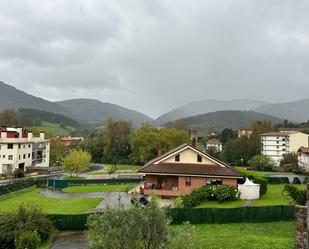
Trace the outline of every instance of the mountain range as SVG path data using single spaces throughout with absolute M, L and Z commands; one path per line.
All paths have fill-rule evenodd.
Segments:
M 116 120 L 122 119 L 127 120 L 131 120 L 135 128 L 144 122 L 151 122 L 153 119 L 144 114 L 121 106 L 109 103 L 104 103 L 100 101 L 91 99 L 75 99 L 56 102 L 52 102 L 29 94 L 18 89 L 3 82 L 0 82 L 0 110 L 7 108 L 12 108 L 16 109 L 23 108 L 51 112 L 64 115 L 74 119 L 82 123 L 103 123 L 109 116 Z
M 248 99 L 230 100 L 219 100 L 207 99 L 205 100 L 201 100 L 192 102 L 179 107 L 162 115 L 155 120 L 155 124 L 158 125 L 182 118 L 184 118 L 201 114 L 205 114 L 211 112 L 226 110 L 251 110 L 264 105 L 269 104 L 266 102 Z
M 214 113 L 226 110 L 233 111 L 252 111 L 269 115 L 276 121 L 283 119 L 287 119 L 293 122 L 303 122 L 309 120 L 309 98 L 297 101 L 282 103 L 268 103 L 263 101 L 247 99 L 229 100 L 218 100 L 210 99 L 195 101 L 181 106 L 162 115 L 154 120 L 150 117 L 140 112 L 133 110 L 114 104 L 92 99 L 75 99 L 53 102 L 29 94 L 5 83 L 0 81 L 0 110 L 7 108 L 12 108 L 17 109 L 21 108 L 32 109 L 60 114 L 64 115 L 81 123 L 90 124 L 88 123 L 99 124 L 105 121 L 109 116 L 116 120 L 123 119 L 132 121 L 134 127 L 138 127 L 141 123 L 148 122 L 158 126 L 164 124 L 180 119 L 192 117 L 192 120 L 196 120 L 196 116 L 211 113 L 207 118 L 214 117 Z M 242 122 L 246 123 L 247 117 L 239 121 L 239 126 L 241 126 Z
M 176 121 L 166 123 L 164 126 L 167 127 L 181 126 L 182 128 L 191 129 L 196 129 L 199 133 L 203 133 L 211 131 L 220 131 L 226 128 L 236 129 L 241 128 L 249 128 L 252 123 L 257 120 L 271 120 L 274 124 L 281 123 L 282 119 L 269 115 L 252 111 L 246 111 L 224 110 L 226 111 L 209 112 L 211 113 L 197 115 L 192 117 L 185 118 L 176 120 Z

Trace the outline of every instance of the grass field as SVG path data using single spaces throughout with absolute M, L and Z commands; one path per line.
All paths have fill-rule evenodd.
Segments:
M 141 167 L 142 166 L 132 165 L 121 164 L 117 165 L 115 170 L 114 173 L 117 174 L 121 174 L 136 173 Z M 112 169 L 114 165 L 112 164 L 105 164 L 101 165 L 103 166 L 107 169 L 104 171 L 90 172 L 86 174 L 88 175 L 105 175 L 109 174 L 109 173 Z
M 232 208 L 241 206 L 246 202 L 243 200 L 238 200 L 236 201 L 228 201 L 221 203 L 220 203 L 216 201 L 208 201 L 204 202 L 198 206 L 196 207 L 199 208 L 207 208 L 211 207 L 222 208 Z
M 45 121 L 42 121 L 42 125 L 40 126 L 35 126 L 32 128 L 37 128 L 51 134 L 55 136 L 55 135 L 62 136 L 60 135 L 69 136 L 72 131 L 77 130 L 73 127 L 67 126 L 64 128 L 60 126 L 60 124 L 53 123 Z
M 273 171 L 269 172 L 265 171 L 260 171 L 246 170 L 246 169 L 242 167 L 236 166 L 237 167 L 233 167 L 240 172 L 245 174 L 246 173 L 251 174 L 256 176 L 265 177 L 270 175 L 274 175 L 278 174 L 283 175 L 288 175 L 292 173 L 286 172 L 279 172 Z
M 240 249 L 290 249 L 295 248 L 294 241 L 294 222 L 274 222 L 270 223 L 248 223 L 226 224 L 211 224 L 195 225 L 196 245 L 193 249 Z
M 290 204 L 291 200 L 282 194 L 284 186 L 284 184 L 268 184 L 267 191 L 265 195 L 263 195 L 260 199 L 252 201 L 252 205 L 256 206 L 275 205 L 286 205 Z M 306 185 L 302 184 L 299 185 L 293 185 L 301 189 L 305 189 Z
M 97 192 L 125 192 L 134 188 L 138 184 L 132 183 L 128 184 L 117 184 L 101 185 L 81 186 L 74 186 L 63 189 L 63 192 L 70 193 L 78 193 Z
M 96 207 L 102 200 L 98 198 L 80 199 L 76 199 L 50 198 L 43 196 L 39 194 L 40 189 L 36 188 L 32 188 L 22 192 L 15 193 L 9 197 L 8 196 L 0 198 L 0 213 L 8 212 L 16 210 L 19 205 L 23 203 L 27 203 L 36 204 L 41 208 L 43 212 L 50 214 L 79 214 Z

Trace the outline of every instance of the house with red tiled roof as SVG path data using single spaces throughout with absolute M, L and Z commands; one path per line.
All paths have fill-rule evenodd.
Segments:
M 190 193 L 195 189 L 199 188 L 207 184 L 226 184 L 236 187 L 239 180 L 243 179 L 243 176 L 237 171 L 227 164 L 188 144 L 184 144 L 148 162 L 139 171 L 139 173 L 143 174 L 145 182 L 143 192 L 146 195 L 150 195 L 155 190 L 156 194 L 163 197 L 175 197 Z

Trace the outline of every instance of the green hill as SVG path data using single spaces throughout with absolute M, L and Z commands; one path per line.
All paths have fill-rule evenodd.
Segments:
M 226 128 L 236 129 L 240 128 L 249 128 L 252 122 L 259 120 L 271 120 L 274 124 L 283 122 L 282 120 L 276 117 L 265 114 L 255 112 L 251 111 L 216 111 L 218 112 L 213 112 L 205 114 L 190 117 L 177 120 L 173 122 L 169 122 L 164 125 L 166 127 L 171 127 L 175 124 L 173 123 L 177 121 L 177 125 L 181 125 L 188 129 L 197 129 L 198 132 L 202 133 L 210 131 L 220 131 Z

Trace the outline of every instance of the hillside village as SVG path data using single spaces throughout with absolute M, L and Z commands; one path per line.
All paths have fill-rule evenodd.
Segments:
M 0 212 L 4 213 L 15 210 L 21 205 L 31 202 L 39 206 L 43 213 L 64 215 L 65 214 L 75 215 L 77 227 L 65 220 L 54 224 L 58 230 L 84 230 L 85 223 L 80 220 L 80 214 L 87 213 L 104 212 L 108 206 L 117 209 L 120 203 L 126 210 L 138 206 L 143 208 L 147 207 L 155 194 L 159 207 L 170 210 L 176 225 L 186 221 L 195 224 L 218 223 L 216 213 L 206 215 L 198 212 L 200 210 L 232 210 L 263 206 L 265 210 L 249 219 L 259 221 L 268 221 L 273 219 L 266 210 L 281 207 L 274 222 L 295 219 L 291 208 L 293 204 L 305 205 L 306 197 L 300 198 L 295 196 L 295 191 L 300 191 L 298 195 L 305 194 L 305 184 L 309 179 L 309 134 L 304 126 L 286 121 L 274 125 L 271 120 L 256 120 L 247 128 L 213 130 L 203 134 L 203 130 L 188 129 L 180 122 L 174 122 L 175 127 L 154 126 L 146 123 L 135 129 L 130 121 L 109 119 L 97 130 L 90 130 L 87 135 L 71 130 L 71 135 L 53 135 L 52 130 L 46 133 L 31 126 L 31 116 L 28 116 L 28 127 L 11 127 L 19 122 L 18 112 L 11 109 L 4 109 L 0 114 L 2 124 L 9 125 L 1 127 L 0 146 L 0 183 L 1 203 Z M 201 221 L 196 223 L 194 216 L 182 215 L 175 210 L 188 209 L 197 210 L 195 216 Z M 241 223 L 248 222 L 249 214 L 237 218 Z M 226 216 L 224 223 L 230 223 L 233 216 Z M 52 246 L 52 239 L 46 244 Z M 40 113 L 36 112 L 35 121 Z M 75 137 L 74 134 L 83 134 Z

